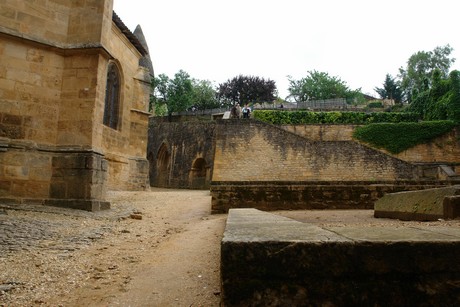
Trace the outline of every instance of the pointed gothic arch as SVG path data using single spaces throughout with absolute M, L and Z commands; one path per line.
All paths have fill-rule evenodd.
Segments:
M 155 181 L 159 187 L 168 187 L 169 181 L 169 173 L 171 166 L 171 154 L 168 149 L 167 145 L 164 142 L 160 147 L 158 151 L 156 164 L 157 168 L 156 179 Z
M 192 167 L 189 174 L 189 180 L 190 188 L 197 189 L 201 189 L 209 187 L 210 181 L 209 183 L 210 175 L 210 169 L 207 164 L 206 160 L 203 158 L 198 158 L 192 163 Z
M 115 62 L 109 62 L 107 70 L 107 79 L 106 88 L 104 109 L 103 124 L 115 130 L 119 130 L 120 126 L 120 103 L 121 80 L 121 76 L 120 71 L 118 67 Z

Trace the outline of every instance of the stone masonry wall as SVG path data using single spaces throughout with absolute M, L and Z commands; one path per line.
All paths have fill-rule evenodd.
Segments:
M 111 14 L 113 6 L 113 0 L 86 1 L 47 0 L 34 1 L 11 0 L 1 2 L 0 7 L 2 14 L 0 14 L 0 26 L 1 32 L 16 34 L 21 32 L 21 37 L 56 46 L 61 48 L 70 47 L 94 46 L 100 44 L 101 38 L 107 30 L 108 21 L 111 21 Z
M 135 190 L 148 188 L 148 162 L 146 158 L 148 122 L 148 107 L 150 75 L 146 69 L 139 66 L 140 52 L 112 21 L 113 0 L 87 1 L 63 1 L 59 0 L 17 1 L 0 2 L 0 200 L 15 199 L 20 202 L 25 199 L 52 200 L 72 199 L 71 207 L 103 208 L 106 188 Z M 103 125 L 107 70 L 109 62 L 115 62 L 119 68 L 121 77 L 120 100 L 120 126 L 115 130 Z M 61 161 L 70 163 L 69 169 Z
M 349 141 L 353 140 L 352 136 L 356 125 L 330 125 L 324 124 L 322 125 L 284 125 L 280 127 L 288 131 L 304 137 L 311 141 Z
M 411 191 L 442 187 L 460 183 L 460 180 L 454 181 L 405 180 L 403 181 L 383 181 L 379 182 L 355 181 L 319 181 L 297 182 L 282 181 L 276 182 L 213 182 L 211 187 L 212 203 L 212 213 L 225 213 L 232 208 L 255 208 L 266 211 L 283 210 L 339 209 L 373 209 L 375 202 L 386 194 L 404 191 Z
M 460 176 L 460 167 L 454 165 L 459 163 L 460 151 L 460 129 L 456 128 L 450 132 L 433 140 L 433 142 L 418 145 L 405 151 L 395 155 L 380 149 L 375 149 L 407 162 L 428 163 L 445 163 L 454 166 Z M 353 140 L 352 134 L 357 126 L 351 125 L 287 125 L 282 127 L 283 129 L 302 136 L 312 141 L 349 141 Z
M 213 181 L 374 181 L 408 179 L 418 178 L 418 168 L 410 164 L 366 147 L 354 142 L 342 141 L 318 142 L 310 141 L 279 128 L 254 121 L 234 120 L 220 121 L 217 126 L 216 143 L 213 176 Z
M 64 58 L 58 54 L 35 45 L 28 44 L 13 38 L 0 34 L 0 137 L 15 139 L 24 139 L 44 144 L 55 144 L 57 135 L 59 111 L 60 93 L 64 68 Z
M 151 185 L 161 187 L 184 188 L 209 188 L 210 181 L 214 158 L 214 150 L 216 122 L 170 122 L 164 121 L 158 118 L 151 118 L 149 132 L 148 157 L 150 164 L 150 171 Z M 203 173 L 194 177 L 194 163 L 201 160 L 202 162 Z

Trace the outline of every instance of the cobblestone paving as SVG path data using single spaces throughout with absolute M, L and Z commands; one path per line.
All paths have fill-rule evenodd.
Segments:
M 32 248 L 45 248 L 48 250 L 67 250 L 72 251 L 101 237 L 107 232 L 111 230 L 110 227 L 99 227 L 91 229 L 87 229 L 76 231 L 63 232 L 58 230 L 65 228 L 73 229 L 80 226 L 76 223 L 73 223 L 65 225 L 59 222 L 55 222 L 30 218 L 17 217 L 12 220 L 11 215 L 4 214 L 0 216 L 0 254 L 4 255 L 11 252 L 22 250 L 29 250 Z
M 30 299 L 26 297 L 10 297 L 14 292 L 23 291 L 35 292 L 40 289 L 42 293 L 48 291 L 40 288 L 44 283 L 65 275 L 68 270 L 83 270 L 86 264 L 75 253 L 79 251 L 84 252 L 91 244 L 111 235 L 122 233 L 118 221 L 125 219 L 131 215 L 134 209 L 127 205 L 104 212 L 94 213 L 68 209 L 29 205 L 0 205 L 0 307 L 7 306 L 22 306 L 24 302 L 31 303 Z M 35 304 L 42 305 L 39 299 Z M 26 271 L 20 268 L 27 267 Z M 74 280 L 70 280 L 71 285 Z
M 38 249 L 72 251 L 79 249 L 102 237 L 106 234 L 112 232 L 112 227 L 109 225 L 105 225 L 104 220 L 107 221 L 108 216 L 104 216 L 104 212 L 98 215 L 93 213 L 68 210 L 59 208 L 46 208 L 42 209 L 38 207 L 33 210 L 30 206 L 21 210 L 16 210 L 0 209 L 0 255 L 6 255 L 12 252 L 24 250 Z M 113 214 L 111 218 L 118 218 L 127 214 L 121 215 Z M 88 220 L 89 215 L 94 218 Z M 62 218 L 63 214 L 66 218 Z

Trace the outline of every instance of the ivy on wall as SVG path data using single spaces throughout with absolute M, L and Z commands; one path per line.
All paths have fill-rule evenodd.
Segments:
M 416 145 L 429 142 L 433 139 L 442 135 L 452 130 L 457 125 L 452 121 L 428 121 L 430 122 L 409 123 L 411 122 L 391 123 L 379 123 L 371 124 L 356 128 L 353 134 L 354 138 L 375 147 L 385 149 L 391 153 L 396 154 L 408 149 Z
M 416 145 L 428 142 L 450 131 L 458 125 L 453 121 L 434 121 L 418 122 L 419 117 L 416 113 L 388 112 L 377 112 L 373 113 L 355 112 L 338 112 L 285 111 L 273 110 L 254 110 L 253 117 L 258 120 L 276 125 L 323 124 L 345 124 L 364 125 L 355 129 L 353 136 L 354 138 L 371 146 L 384 149 L 395 155 Z

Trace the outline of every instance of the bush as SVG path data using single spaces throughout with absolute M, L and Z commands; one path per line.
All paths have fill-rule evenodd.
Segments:
M 369 103 L 368 103 L 367 107 L 370 108 L 383 108 L 384 106 L 382 102 L 378 101 L 373 101 Z
M 452 121 L 431 121 L 429 122 L 411 123 L 407 122 L 403 123 L 381 123 L 371 124 L 356 128 L 354 132 L 353 137 L 358 140 L 369 144 L 374 147 L 385 149 L 391 153 L 396 154 L 408 149 L 416 145 L 429 142 L 433 139 L 446 133 L 452 130 L 457 125 Z

